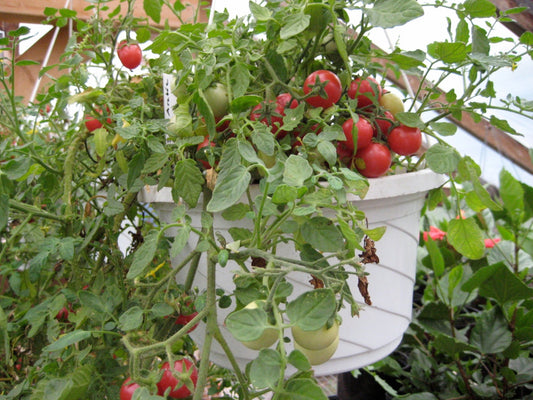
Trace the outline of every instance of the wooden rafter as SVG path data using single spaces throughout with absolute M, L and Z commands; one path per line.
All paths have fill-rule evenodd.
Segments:
M 0 21 L 21 21 L 29 23 L 40 23 L 45 19 L 44 14 L 45 8 L 57 8 L 55 9 L 69 8 L 76 11 L 78 17 L 82 19 L 87 19 L 91 17 L 94 12 L 93 4 L 85 0 L 51 0 L 0 0 Z M 163 6 L 161 14 L 161 21 L 158 23 L 150 20 L 151 25 L 160 27 L 167 23 L 171 27 L 178 27 L 181 23 L 180 19 L 166 6 Z M 198 7 L 199 0 L 190 0 L 184 2 L 187 7 L 183 12 L 181 18 L 186 21 L 191 21 Z M 127 4 L 118 0 L 113 0 L 106 3 L 108 10 L 104 12 L 103 16 L 109 14 L 118 6 L 120 6 L 122 15 L 126 12 Z M 139 0 L 134 3 L 134 16 L 139 17 L 146 17 L 143 7 L 143 1 Z M 203 20 L 206 20 L 206 11 L 211 4 L 211 0 L 201 2 L 202 11 L 200 15 Z M 67 8 L 64 4 L 68 4 Z

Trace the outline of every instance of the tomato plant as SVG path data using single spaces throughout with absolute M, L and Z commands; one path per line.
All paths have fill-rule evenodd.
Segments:
M 370 145 L 357 152 L 354 157 L 354 163 L 358 171 L 364 176 L 370 178 L 376 178 L 385 174 L 391 165 L 392 159 L 390 151 L 388 147 L 381 143 L 371 143 Z
M 373 105 L 378 104 L 381 98 L 382 94 L 382 90 L 380 85 L 375 79 L 371 77 L 364 78 L 357 78 L 353 80 L 350 84 L 347 92 L 348 96 L 352 99 L 357 99 L 357 108 L 364 108 Z
M 198 371 L 193 362 L 188 359 L 185 358 L 175 361 L 173 369 L 171 368 L 169 362 L 165 362 L 161 367 L 163 374 L 160 380 L 157 384 L 158 390 L 158 394 L 162 397 L 166 392 L 169 389 L 168 397 L 176 399 L 186 398 L 191 395 L 192 391 L 188 388 L 194 388 L 197 382 L 198 376 Z
M 318 94 L 305 98 L 306 102 L 313 107 L 317 107 L 328 108 L 338 102 L 342 94 L 342 85 L 338 76 L 333 72 L 326 70 L 318 70 L 311 73 L 305 80 L 303 86 L 303 90 L 306 95 L 318 89 Z
M 120 389 L 120 400 L 132 400 L 134 392 L 139 388 L 140 388 L 140 385 L 136 383 L 131 381 L 131 378 L 127 378 L 123 383 Z
M 410 127 L 403 125 L 399 125 L 391 130 L 388 136 L 387 140 L 391 150 L 400 155 L 404 155 L 406 156 L 415 154 L 420 149 L 422 142 L 422 135 L 420 129 L 415 127 Z
M 130 43 L 126 40 L 122 40 L 117 47 L 117 54 L 122 64 L 127 68 L 133 70 L 141 64 L 142 58 L 142 51 L 138 43 Z

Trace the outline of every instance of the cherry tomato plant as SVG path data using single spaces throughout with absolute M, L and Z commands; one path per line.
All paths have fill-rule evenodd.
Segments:
M 366 310 L 357 299 L 365 290 L 346 283 L 351 276 L 363 281 L 372 271 L 366 264 L 379 251 L 384 228 L 369 228 L 366 217 L 349 198 L 363 198 L 374 180 L 427 168 L 450 177 L 446 193 L 439 188 L 428 197 L 428 209 L 452 196 L 455 212 L 466 207 L 479 218 L 450 218 L 445 237 L 458 256 L 477 261 L 485 255 L 482 212 L 502 210 L 482 184 L 478 165 L 446 143 L 457 127 L 446 118 L 460 119 L 464 113 L 515 134 L 507 122 L 490 115 L 495 109 L 532 117 L 530 102 L 510 95 L 498 104 L 492 76 L 497 70 L 514 67 L 531 54 L 532 36 L 524 33 L 506 52 L 491 51 L 491 44 L 506 41 L 487 28 L 509 18 L 485 0 L 439 1 L 430 6 L 456 10 L 459 22 L 449 21 L 442 40 L 416 51 L 375 49 L 368 33 L 417 21 L 425 8 L 415 0 L 250 2 L 250 16 L 231 20 L 226 13 L 213 13 L 210 24 L 201 7 L 193 13 L 179 1 L 171 9 L 181 24 L 172 28 L 161 19 L 166 0 L 144 0 L 142 18 L 133 13 L 135 0 L 127 0 L 111 11 L 107 1 L 91 1 L 91 18 L 79 16 L 71 10 L 45 9 L 47 22 L 61 27 L 71 21 L 76 28 L 57 69 L 63 72 L 38 94 L 35 104 L 27 104 L 16 94 L 15 75 L 32 61 L 14 57 L 29 29 L 21 27 L 0 40 L 0 283 L 0 399 L 124 399 L 203 398 L 205 392 L 247 400 L 269 396 L 275 400 L 297 398 L 326 400 L 312 369 L 334 357 L 339 345 L 340 311 L 348 310 L 353 319 Z M 509 394 L 532 368 L 522 359 L 531 356 L 531 331 L 512 331 L 512 348 L 489 347 L 489 354 L 506 353 L 504 373 Z M 467 335 L 454 325 L 440 343 L 442 351 L 458 362 L 459 351 L 472 351 Z M 387 79 L 405 73 L 438 79 L 412 89 L 416 99 Z M 175 204 L 164 220 L 142 196 L 161 191 L 169 192 Z M 449 397 L 464 398 L 475 391 L 467 382 L 497 376 L 480 367 L 471 370 Z M 481 324 L 496 320 L 526 325 L 531 311 L 519 308 L 518 314 L 486 314 Z M 229 335 L 258 355 L 245 369 L 239 366 Z M 437 86 L 456 74 L 462 76 L 465 88 L 442 95 Z M 219 368 L 209 357 L 214 346 L 221 348 L 232 369 Z M 458 272 L 426 296 L 439 296 L 462 278 Z M 529 221 L 511 212 L 506 218 L 518 230 Z M 443 246 L 441 258 L 435 248 L 429 249 L 437 266 L 450 255 Z M 304 277 L 305 292 L 295 295 L 293 276 Z M 219 286 L 222 272 L 230 273 L 234 290 Z M 446 318 L 453 315 L 457 300 L 446 299 Z M 227 237 L 219 232 L 220 219 L 232 224 Z M 526 250 L 531 254 L 530 236 L 521 231 Z M 507 208 L 521 208 L 514 198 L 506 198 Z M 530 272 L 516 269 L 512 276 L 526 278 Z M 200 209 L 200 223 L 193 222 L 192 211 Z M 292 250 L 288 258 L 279 253 L 284 245 Z M 227 315 L 222 323 L 230 332 L 223 335 L 219 315 Z M 508 178 L 505 182 L 519 193 L 518 184 Z M 513 239 L 513 230 L 502 230 L 508 241 Z M 151 54 L 143 61 L 141 47 Z M 203 334 L 201 347 L 193 338 Z M 441 315 L 442 307 L 427 314 Z

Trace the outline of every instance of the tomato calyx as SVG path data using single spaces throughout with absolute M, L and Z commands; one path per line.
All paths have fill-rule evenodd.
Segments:
M 190 360 L 186 358 L 182 358 L 174 362 L 173 368 L 168 361 L 162 364 L 161 368 L 162 374 L 160 379 L 157 383 L 158 395 L 163 396 L 167 396 L 174 399 L 180 399 L 189 397 L 195 389 L 198 378 L 198 371 L 196 365 Z

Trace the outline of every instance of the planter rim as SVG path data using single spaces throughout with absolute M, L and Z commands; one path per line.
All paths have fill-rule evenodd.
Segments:
M 410 194 L 422 193 L 438 187 L 444 184 L 447 179 L 446 175 L 437 173 L 427 168 L 418 171 L 385 176 L 379 178 L 369 179 L 369 190 L 363 200 L 372 200 L 382 198 L 388 198 L 402 196 Z
M 414 172 L 403 173 L 376 178 L 368 179 L 369 187 L 367 194 L 362 200 L 365 201 L 404 196 L 411 194 L 424 193 L 430 190 L 438 187 L 445 183 L 447 179 L 446 175 L 436 173 L 429 169 L 425 169 Z M 173 203 L 171 192 L 171 188 L 165 187 L 158 191 L 156 186 L 150 186 L 146 185 L 139 193 L 139 199 L 141 202 L 154 203 Z

